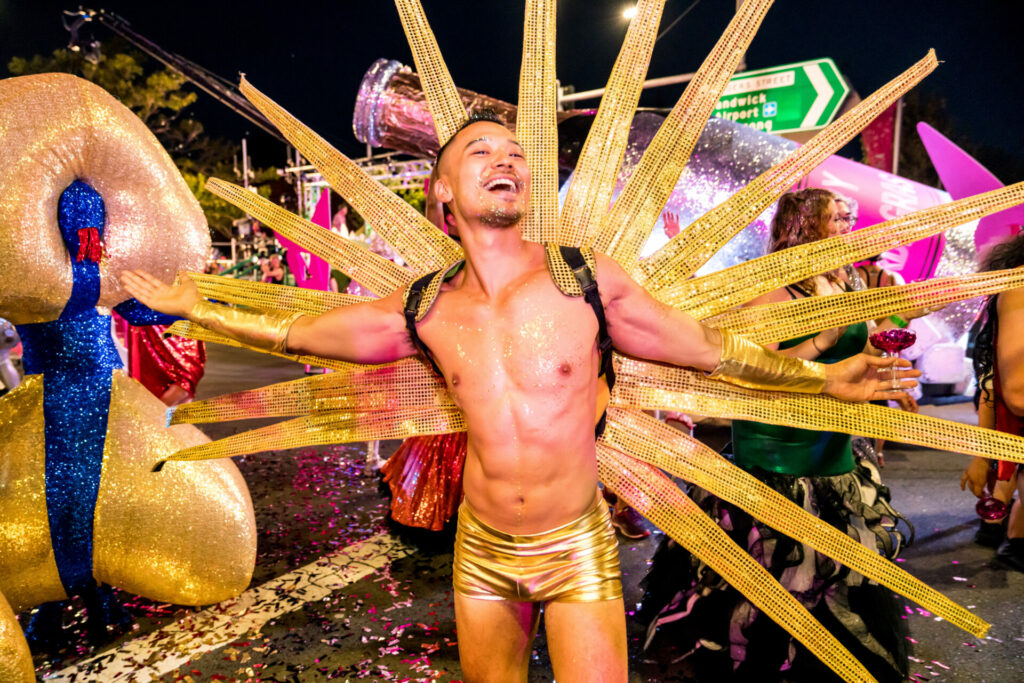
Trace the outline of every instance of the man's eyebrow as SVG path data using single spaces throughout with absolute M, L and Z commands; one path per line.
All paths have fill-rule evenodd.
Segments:
M 491 138 L 487 136 L 482 136 L 475 139 L 471 140 L 465 145 L 464 149 L 468 149 L 472 144 L 479 142 L 491 142 Z M 515 145 L 521 149 L 523 149 L 521 144 L 515 139 L 511 139 L 510 142 Z
M 490 142 L 490 138 L 486 136 L 482 136 L 468 142 L 463 149 L 468 149 L 468 147 L 478 142 Z

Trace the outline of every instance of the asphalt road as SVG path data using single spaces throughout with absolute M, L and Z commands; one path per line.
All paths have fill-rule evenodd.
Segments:
M 117 594 L 135 620 L 133 627 L 106 644 L 88 644 L 81 635 L 82 607 L 73 602 L 65 613 L 69 643 L 48 653 L 36 652 L 37 674 L 49 681 L 189 681 L 460 680 L 450 581 L 450 541 L 447 537 L 407 538 L 390 533 L 385 519 L 387 502 L 381 495 L 377 478 L 364 472 L 364 443 L 259 454 L 236 459 L 251 489 L 260 533 L 257 566 L 250 590 L 238 599 L 206 608 L 187 608 L 158 604 L 124 593 Z M 884 477 L 893 494 L 893 504 L 917 526 L 917 540 L 901 557 L 903 567 L 993 623 L 988 638 L 976 639 L 911 605 L 906 612 L 914 645 L 911 666 L 915 681 L 1024 681 L 1024 575 L 1003 568 L 993 560 L 993 551 L 971 543 L 977 524 L 973 497 L 958 490 L 964 456 L 930 450 L 889 447 Z M 200 384 L 199 398 L 303 376 L 301 366 L 243 351 L 211 346 L 206 378 Z M 630 681 L 692 681 L 686 662 L 671 662 L 677 654 L 662 652 L 655 659 L 640 652 L 644 630 L 630 620 Z M 619 543 L 628 613 L 640 598 L 639 582 L 660 536 L 657 532 L 648 540 Z M 529 681 L 552 681 L 542 630 L 534 651 Z M 203 427 L 214 439 L 261 423 L 250 421 Z M 931 409 L 931 413 L 967 422 L 974 418 L 967 405 Z M 703 433 L 710 442 L 721 438 L 721 432 L 709 429 Z M 381 455 L 390 455 L 398 442 L 384 442 Z

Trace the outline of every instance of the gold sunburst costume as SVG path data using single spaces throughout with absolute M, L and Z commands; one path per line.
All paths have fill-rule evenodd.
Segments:
M 1024 285 L 1024 272 L 1002 271 L 740 309 L 736 306 L 775 289 L 1024 202 L 1024 186 L 1019 184 L 908 215 L 849 234 L 778 252 L 701 278 L 691 277 L 704 262 L 799 179 L 855 136 L 864 126 L 938 65 L 933 51 L 729 199 L 708 212 L 648 259 L 638 260 L 639 252 L 675 185 L 714 106 L 772 2 L 746 0 L 667 118 L 612 207 L 608 208 L 665 0 L 640 0 L 561 209 L 558 204 L 555 81 L 555 0 L 527 0 L 516 134 L 526 152 L 532 176 L 532 202 L 521 228 L 526 239 L 572 246 L 591 246 L 610 255 L 656 298 L 713 326 L 727 329 L 763 344 L 924 306 L 949 303 Z M 600 479 L 669 535 L 712 568 L 846 680 L 873 680 L 865 668 L 745 551 L 738 546 L 665 475 L 678 476 L 749 512 L 752 516 L 917 603 L 956 626 L 980 638 L 989 626 L 980 618 L 803 510 L 702 444 L 644 414 L 642 410 L 667 409 L 825 431 L 835 431 L 1024 462 L 1024 438 L 866 404 L 852 404 L 827 397 L 745 389 L 708 378 L 701 372 L 615 355 L 617 382 L 611 395 L 607 429 L 597 445 Z M 189 404 L 175 411 L 173 423 L 204 423 L 252 417 L 292 417 L 276 424 L 178 452 L 171 460 L 205 460 L 268 450 L 466 430 L 465 422 L 444 385 L 420 358 L 369 367 L 309 356 L 287 356 L 297 361 L 332 368 L 335 372 Z M 206 187 L 382 296 L 463 258 L 459 246 L 346 157 L 243 79 L 242 91 L 406 261 L 406 269 L 364 250 L 236 186 L 212 178 Z M 447 141 L 467 116 L 418 0 L 395 0 L 430 105 L 439 141 Z M 357 297 L 194 275 L 202 296 L 279 315 L 316 315 L 363 300 Z M 182 321 L 171 330 L 189 337 L 238 346 L 242 344 L 198 325 Z

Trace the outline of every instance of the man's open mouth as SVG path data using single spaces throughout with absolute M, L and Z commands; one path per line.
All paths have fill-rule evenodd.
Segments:
M 482 185 L 483 189 L 489 192 L 507 192 L 517 194 L 520 192 L 520 183 L 517 177 L 506 175 L 495 176 L 486 180 Z

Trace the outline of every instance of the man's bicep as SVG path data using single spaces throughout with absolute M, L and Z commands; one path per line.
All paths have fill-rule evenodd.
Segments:
M 621 296 L 614 300 L 609 307 L 609 330 L 616 348 L 625 353 L 646 359 L 709 370 L 715 368 L 720 354 L 720 341 L 717 332 L 705 327 L 687 313 L 672 308 L 656 300 L 647 292 L 631 280 L 632 286 L 627 286 Z

